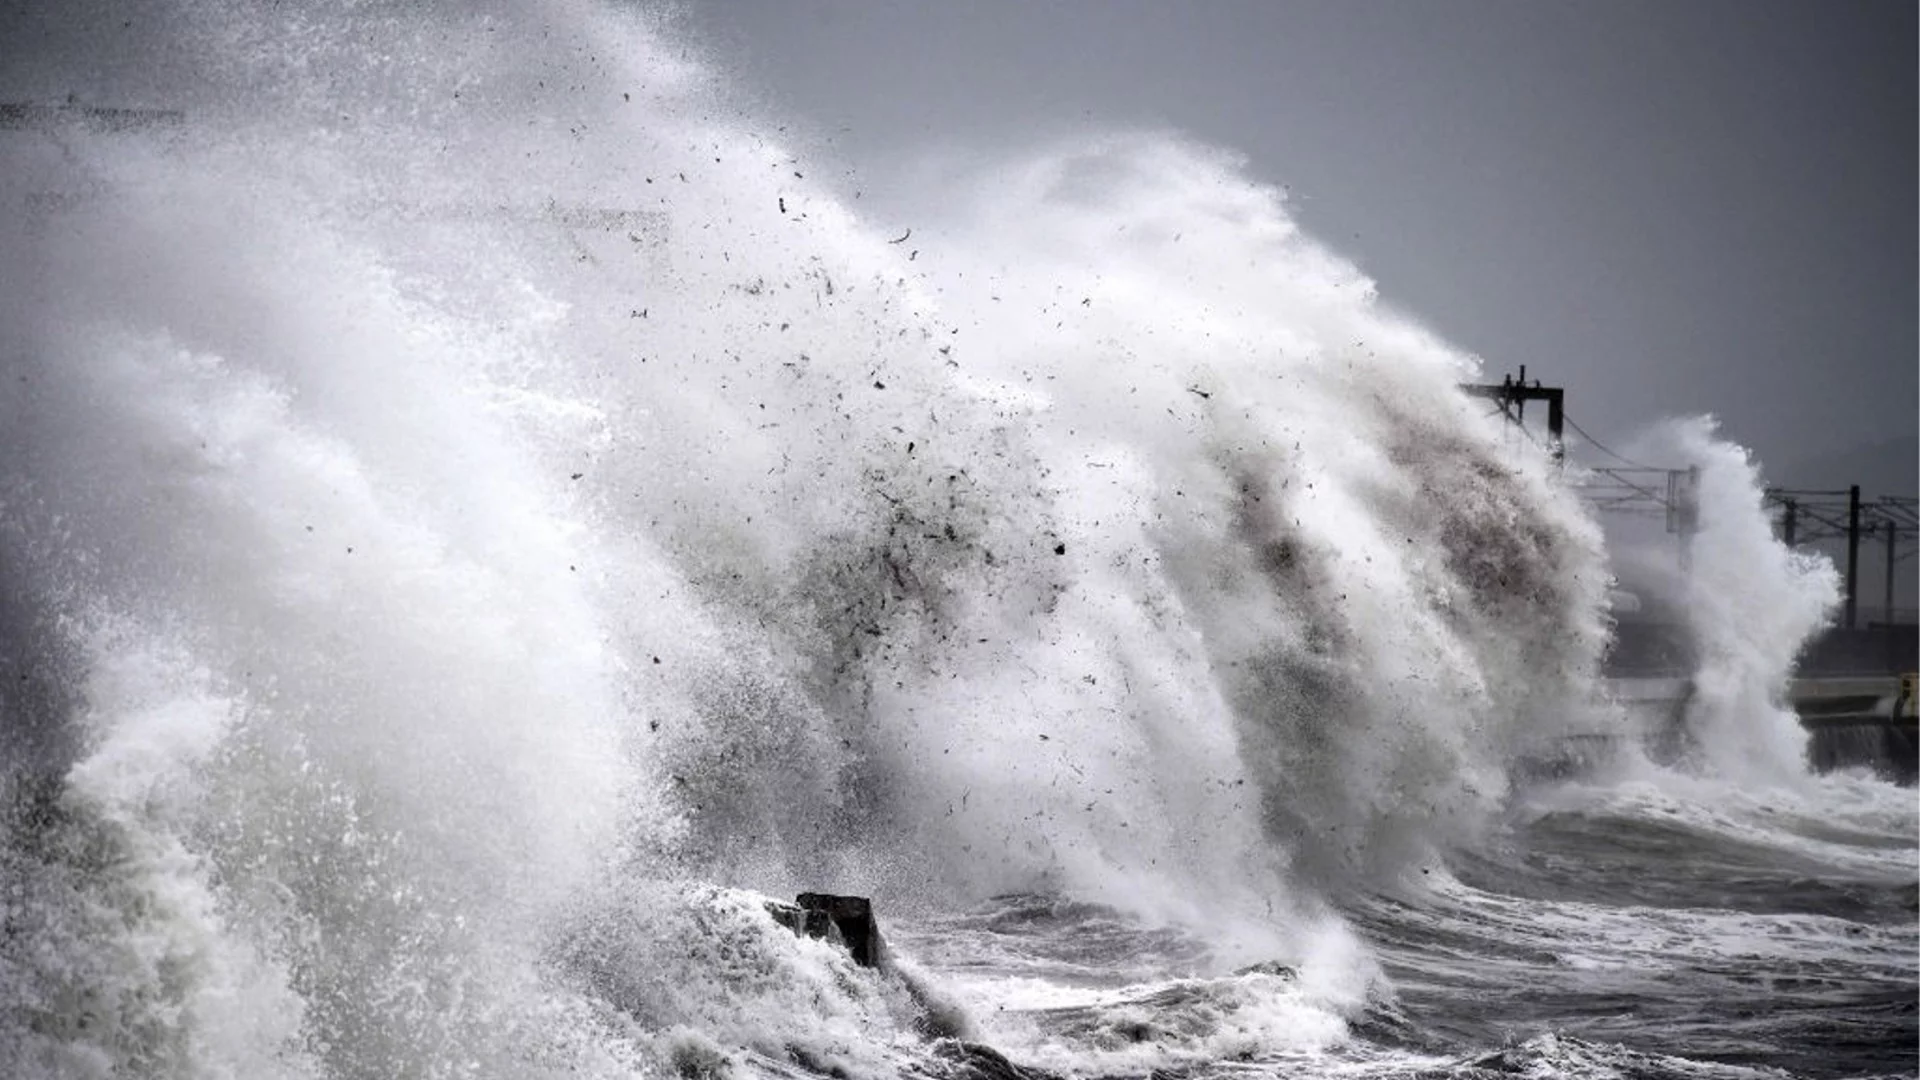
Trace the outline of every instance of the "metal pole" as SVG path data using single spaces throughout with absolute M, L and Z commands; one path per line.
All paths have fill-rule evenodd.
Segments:
M 1693 538 L 1699 527 L 1699 483 L 1701 471 L 1698 465 L 1687 467 L 1685 485 L 1679 501 L 1680 505 L 1679 526 L 1680 564 L 1682 571 L 1690 573 L 1693 566 Z
M 1858 484 L 1850 486 L 1849 497 L 1847 551 L 1847 561 L 1845 583 L 1844 627 L 1851 629 L 1857 626 L 1858 553 L 1860 537 L 1860 514 L 1861 510 L 1860 489 Z
M 1890 626 L 1895 622 L 1894 609 L 1896 598 L 1896 551 L 1898 531 L 1897 524 L 1889 518 L 1882 521 L 1886 530 L 1886 549 L 1884 596 L 1882 622 Z
M 1790 549 L 1795 546 L 1797 537 L 1797 503 L 1791 499 L 1786 499 L 1782 501 L 1783 510 L 1782 517 L 1782 543 Z
M 1557 465 L 1564 462 L 1563 420 L 1564 416 L 1564 392 L 1558 388 L 1547 391 L 1549 443 L 1550 452 L 1553 460 Z

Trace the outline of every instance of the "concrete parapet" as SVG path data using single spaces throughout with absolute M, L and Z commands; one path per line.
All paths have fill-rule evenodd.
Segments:
M 1838 676 L 1795 679 L 1786 696 L 1809 735 L 1808 762 L 1818 771 L 1866 767 L 1895 782 L 1912 784 L 1920 774 L 1920 733 L 1916 729 L 1916 708 L 1920 694 L 1920 679 L 1911 673 L 1901 676 L 1880 675 Z M 1606 679 L 1608 694 L 1636 720 L 1638 736 L 1652 746 L 1682 730 L 1692 690 L 1691 680 L 1674 676 Z

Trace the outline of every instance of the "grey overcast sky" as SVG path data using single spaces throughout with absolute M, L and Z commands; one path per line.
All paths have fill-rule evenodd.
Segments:
M 913 192 L 883 189 L 915 155 L 1089 129 L 1168 128 L 1244 153 L 1253 178 L 1287 187 L 1303 224 L 1378 280 L 1383 299 L 1485 359 L 1492 375 L 1518 367 L 1568 390 L 1568 411 L 1601 440 L 1618 439 L 1664 414 L 1714 412 L 1731 438 L 1757 451 L 1774 483 L 1829 487 L 1861 481 L 1871 493 L 1915 493 L 1920 396 L 1915 4 L 1907 2 L 1382 0 L 1257 0 L 914 3 L 901 0 L 727 0 L 678 8 L 677 21 L 733 77 L 735 88 L 824 142 L 874 194 L 911 207 Z

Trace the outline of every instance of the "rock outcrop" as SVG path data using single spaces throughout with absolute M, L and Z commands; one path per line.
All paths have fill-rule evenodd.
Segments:
M 836 942 L 844 946 L 856 963 L 869 968 L 882 968 L 885 962 L 885 946 L 868 898 L 808 892 L 799 894 L 792 905 L 771 901 L 766 905 L 774 919 L 799 935 Z

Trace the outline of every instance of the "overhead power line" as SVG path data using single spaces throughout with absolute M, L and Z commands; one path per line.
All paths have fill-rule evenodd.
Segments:
M 1570 415 L 1565 418 L 1566 423 L 1590 445 L 1611 457 L 1625 464 L 1636 468 L 1649 469 L 1658 468 L 1629 458 L 1611 449 L 1589 434 Z

